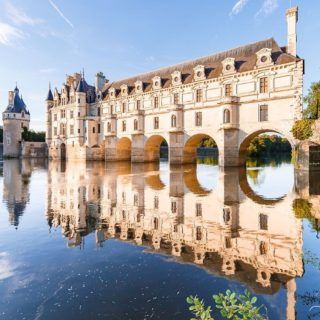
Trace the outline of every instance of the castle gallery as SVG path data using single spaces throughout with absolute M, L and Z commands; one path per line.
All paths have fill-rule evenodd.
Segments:
M 294 121 L 301 117 L 304 62 L 297 54 L 297 39 L 296 26 L 298 19 L 298 7 L 287 9 L 287 45 L 282 47 L 272 38 L 219 53 L 114 82 L 109 82 L 101 72 L 96 74 L 94 86 L 87 84 L 83 74 L 77 73 L 68 76 L 60 89 L 49 90 L 46 101 L 46 137 L 49 159 L 79 159 L 112 161 L 117 160 L 130 160 L 134 162 L 158 161 L 161 142 L 165 140 L 168 145 L 170 163 L 190 163 L 196 160 L 197 145 L 206 137 L 212 137 L 218 146 L 219 154 L 219 165 L 224 166 L 234 166 L 243 164 L 245 151 L 252 138 L 259 134 L 272 131 L 282 134 L 294 145 L 294 140 L 290 131 Z

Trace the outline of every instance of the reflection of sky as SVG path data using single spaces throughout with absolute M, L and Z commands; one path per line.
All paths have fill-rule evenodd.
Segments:
M 294 185 L 294 168 L 292 164 L 283 163 L 279 166 L 275 167 L 266 167 L 252 168 L 248 168 L 248 170 L 258 170 L 258 174 L 256 179 L 251 178 L 249 174 L 247 175 L 249 184 L 254 191 L 261 196 L 265 198 L 278 198 L 283 196 L 289 193 L 292 189 Z
M 203 164 L 198 164 L 197 167 L 197 178 L 200 185 L 204 188 L 208 190 L 212 190 L 216 188 L 218 182 L 219 168 L 218 166 L 209 165 Z

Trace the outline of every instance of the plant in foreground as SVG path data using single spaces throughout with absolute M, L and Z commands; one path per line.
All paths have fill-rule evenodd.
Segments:
M 257 301 L 256 297 L 251 297 L 250 293 L 247 289 L 243 294 L 238 295 L 234 292 L 227 290 L 225 294 L 220 293 L 217 295 L 212 295 L 215 302 L 215 307 L 219 310 L 221 315 L 226 319 L 230 319 L 239 320 L 243 319 L 246 320 L 263 320 L 268 319 L 260 313 L 262 305 L 258 307 L 255 305 Z M 189 309 L 195 317 L 190 320 L 214 320 L 211 314 L 212 311 L 210 306 L 206 307 L 203 300 L 201 300 L 196 296 L 190 296 L 187 298 L 187 302 L 190 306 Z

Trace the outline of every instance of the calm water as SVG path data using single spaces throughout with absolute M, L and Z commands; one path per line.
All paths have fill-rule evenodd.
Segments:
M 295 312 L 298 319 L 320 319 L 320 308 L 311 308 L 320 304 L 320 240 L 318 234 L 320 213 L 319 178 L 315 174 L 311 182 L 307 174 L 296 174 L 289 160 L 265 161 L 250 160 L 248 170 L 219 170 L 215 161 L 202 159 L 197 166 L 168 167 L 168 163 L 141 165 L 72 162 L 68 163 L 8 160 L 0 165 L 0 275 L 0 319 L 190 319 L 185 297 L 195 293 L 210 304 L 212 294 L 230 289 L 241 293 L 246 287 L 256 295 L 260 304 L 264 304 L 270 319 L 294 319 Z

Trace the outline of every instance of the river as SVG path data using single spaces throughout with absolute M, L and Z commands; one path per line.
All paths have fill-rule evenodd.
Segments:
M 247 169 L 219 169 L 214 159 L 202 158 L 197 165 L 169 166 L 167 162 L 156 164 L 53 162 L 38 160 L 7 160 L 1 163 L 0 194 L 0 319 L 135 319 L 191 319 L 185 297 L 198 294 L 208 304 L 213 304 L 212 295 L 230 289 L 240 294 L 247 288 L 255 295 L 270 319 L 316 319 L 320 318 L 320 273 L 319 228 L 320 192 L 317 177 L 310 179 L 306 173 L 296 173 L 289 159 L 256 161 L 249 160 Z M 215 310 L 214 319 L 222 319 Z

